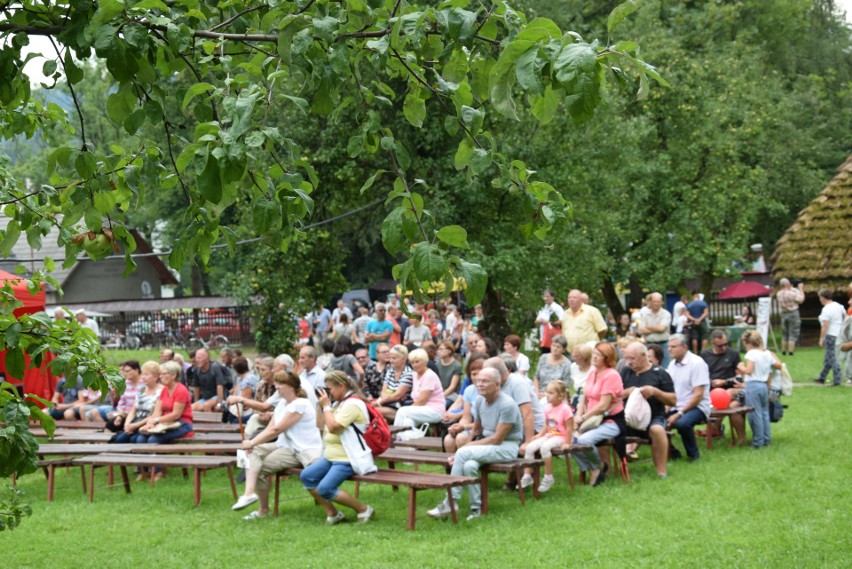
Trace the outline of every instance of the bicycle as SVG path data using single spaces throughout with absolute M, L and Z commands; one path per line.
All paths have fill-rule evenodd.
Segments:
M 191 351 L 203 348 L 209 350 L 217 350 L 228 347 L 229 341 L 226 336 L 219 334 L 211 334 L 211 337 L 206 340 L 201 336 L 197 334 L 193 334 L 186 342 L 187 349 Z

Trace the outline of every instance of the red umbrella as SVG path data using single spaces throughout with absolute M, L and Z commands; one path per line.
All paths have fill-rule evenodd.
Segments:
M 721 291 L 717 298 L 720 300 L 742 300 L 759 297 L 768 296 L 771 294 L 771 288 L 765 285 L 751 281 L 742 281 L 730 285 Z

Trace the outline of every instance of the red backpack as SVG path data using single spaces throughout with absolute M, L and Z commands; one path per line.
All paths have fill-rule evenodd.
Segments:
M 349 396 L 360 400 L 364 403 L 368 413 L 368 422 L 366 428 L 363 433 L 356 425 L 352 425 L 355 431 L 358 435 L 363 447 L 365 443 L 370 449 L 374 457 L 376 457 L 387 451 L 390 445 L 391 439 L 390 429 L 386 420 L 376 408 L 361 398 L 356 396 Z

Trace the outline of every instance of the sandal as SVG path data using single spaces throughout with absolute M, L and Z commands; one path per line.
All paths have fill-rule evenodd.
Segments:
M 638 460 L 639 458 L 638 452 L 634 450 L 626 452 L 626 457 L 630 460 Z
M 261 519 L 265 518 L 266 516 L 262 514 L 261 515 L 259 511 L 255 511 L 250 514 L 243 516 L 243 520 L 249 521 Z

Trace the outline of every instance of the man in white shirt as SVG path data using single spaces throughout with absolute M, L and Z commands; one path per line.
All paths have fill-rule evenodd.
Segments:
M 669 338 L 668 347 L 672 360 L 666 369 L 673 381 L 677 400 L 675 409 L 668 418 L 668 426 L 677 430 L 681 437 L 688 459 L 693 462 L 699 458 L 699 452 L 694 431 L 695 425 L 706 421 L 710 414 L 710 378 L 708 365 L 702 358 L 689 351 L 689 343 L 685 336 L 676 334 Z
M 842 378 L 841 371 L 837 359 L 835 346 L 837 337 L 840 333 L 846 313 L 841 304 L 833 300 L 832 290 L 822 289 L 819 293 L 819 299 L 823 307 L 818 319 L 821 325 L 819 345 L 825 349 L 824 364 L 819 376 L 815 381 L 824 385 L 830 371 L 834 374 L 834 386 L 841 386 Z
M 80 326 L 85 327 L 93 331 L 96 336 L 100 337 L 99 327 L 96 321 L 92 319 L 88 318 L 87 314 L 85 309 L 81 309 L 76 312 L 76 318 Z
M 332 313 L 332 317 L 333 323 L 330 328 L 339 323 L 341 315 L 345 314 L 347 317 L 350 323 L 354 321 L 353 315 L 351 311 L 346 305 L 343 299 L 339 299 L 337 302 L 337 306 Z
M 317 365 L 317 357 L 316 350 L 310 346 L 306 346 L 300 349 L 298 360 L 299 366 L 301 370 L 299 377 L 309 382 L 314 390 L 318 387 L 324 387 L 325 375 L 324 370 Z
M 662 294 L 654 292 L 648 295 L 646 302 L 646 306 L 647 310 L 643 309 L 639 320 L 638 333 L 644 338 L 646 345 L 656 344 L 663 348 L 664 357 L 663 355 L 662 367 L 667 367 L 670 360 L 665 347 L 670 335 L 670 328 L 672 320 L 672 315 L 663 306 L 664 303 Z
M 564 308 L 555 301 L 555 293 L 552 289 L 548 288 L 543 291 L 542 296 L 545 304 L 543 308 L 538 312 L 535 323 L 540 326 L 539 334 L 540 344 L 540 349 L 542 354 L 550 353 L 550 338 L 554 335 L 558 334 L 558 332 L 547 334 L 546 327 L 550 326 L 552 315 L 556 315 L 555 322 L 561 322 L 564 316 Z

